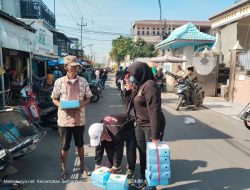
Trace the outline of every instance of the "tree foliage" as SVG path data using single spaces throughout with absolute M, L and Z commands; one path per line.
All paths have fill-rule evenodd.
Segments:
M 131 59 L 134 59 L 138 57 L 153 57 L 157 55 L 157 51 L 155 49 L 153 44 L 148 43 L 144 40 L 140 38 L 135 42 L 134 43 L 132 39 L 133 38 L 120 36 L 112 42 L 112 49 L 110 53 L 111 58 L 118 63 L 118 65 L 123 61 L 124 61 L 126 56 L 129 55 Z

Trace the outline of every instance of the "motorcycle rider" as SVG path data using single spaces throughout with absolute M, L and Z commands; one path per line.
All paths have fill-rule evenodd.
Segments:
M 190 97 L 192 98 L 193 106 L 194 104 L 194 109 L 197 109 L 197 104 L 195 90 L 195 83 L 199 82 L 198 81 L 198 80 L 197 76 L 194 73 L 194 66 L 190 65 L 187 68 L 187 74 L 182 77 L 183 79 L 187 80 L 190 87 Z

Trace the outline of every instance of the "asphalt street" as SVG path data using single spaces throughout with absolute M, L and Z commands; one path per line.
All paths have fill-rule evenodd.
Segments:
M 159 189 L 174 190 L 241 190 L 250 189 L 250 132 L 246 130 L 241 122 L 217 113 L 205 108 L 196 111 L 188 110 L 175 111 L 175 101 L 176 99 L 166 93 L 162 93 L 162 106 L 166 120 L 166 127 L 164 139 L 169 144 L 171 151 L 171 165 L 172 177 L 170 181 L 171 185 L 159 187 Z M 14 167 L 19 171 L 9 177 L 8 180 L 20 180 L 30 190 L 44 190 L 74 190 L 99 189 L 91 185 L 90 179 L 83 181 L 80 176 L 79 167 L 79 159 L 72 140 L 69 157 L 69 175 L 68 180 L 63 183 L 58 183 L 55 179 L 60 173 L 60 169 L 59 154 L 60 148 L 58 132 L 48 129 L 47 134 L 34 152 L 21 158 L 14 160 Z M 123 112 L 124 106 L 119 91 L 114 84 L 114 78 L 109 78 L 107 85 L 99 102 L 87 105 L 87 122 L 84 136 L 85 142 L 85 159 L 87 167 L 92 170 L 94 167 L 94 149 L 89 146 L 89 140 L 87 131 L 90 124 L 100 121 L 104 115 Z M 191 117 L 195 120 L 195 124 L 184 124 L 185 117 Z M 126 157 L 124 154 L 123 167 L 125 173 L 126 161 Z M 139 163 L 137 160 L 137 174 L 139 170 Z

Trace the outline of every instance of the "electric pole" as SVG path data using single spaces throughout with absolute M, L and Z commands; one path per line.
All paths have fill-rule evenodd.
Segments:
M 81 37 L 80 42 L 81 46 L 81 50 L 83 50 L 83 43 L 82 45 L 83 39 L 83 34 L 82 36 L 83 32 L 83 27 L 88 25 L 86 24 L 88 23 L 84 23 L 84 21 L 82 20 L 84 20 L 82 16 L 81 19 L 81 24 L 76 23 L 78 24 L 76 25 L 81 27 Z

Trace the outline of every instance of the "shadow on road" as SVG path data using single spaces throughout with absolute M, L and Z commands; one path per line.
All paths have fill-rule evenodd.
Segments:
M 163 190 L 189 190 L 193 189 L 198 190 L 221 190 L 225 189 L 232 190 L 244 190 L 250 188 L 250 180 L 249 182 L 250 171 L 249 169 L 237 168 L 226 168 L 214 170 L 210 171 L 196 172 L 197 169 L 204 167 L 206 167 L 207 163 L 203 161 L 197 160 L 172 160 L 171 163 L 172 176 L 171 180 L 171 184 L 175 184 L 174 187 L 167 187 Z M 174 171 L 183 171 L 175 175 Z
M 204 123 L 203 122 L 196 119 L 195 118 L 196 122 L 197 123 L 190 125 L 184 123 L 184 118 L 187 117 L 191 117 L 193 116 L 183 115 L 174 115 L 165 109 L 163 109 L 163 112 L 165 116 L 166 120 L 166 125 L 164 139 L 165 140 L 169 142 L 172 141 L 185 140 L 189 140 L 210 139 L 228 139 L 232 138 L 232 137 Z

